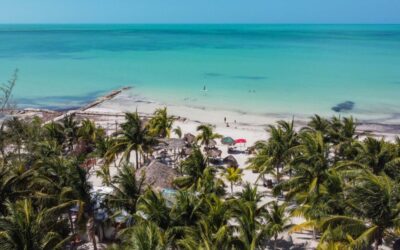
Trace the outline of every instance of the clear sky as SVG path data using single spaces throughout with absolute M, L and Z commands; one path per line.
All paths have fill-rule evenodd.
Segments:
M 400 0 L 0 0 L 0 23 L 400 23 Z

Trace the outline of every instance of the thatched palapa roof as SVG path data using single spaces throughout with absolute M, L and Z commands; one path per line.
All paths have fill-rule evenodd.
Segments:
M 170 150 L 177 149 L 181 149 L 185 147 L 186 147 L 186 141 L 184 139 L 174 138 L 170 138 L 168 139 L 162 139 L 161 142 L 164 143 L 163 148 Z
M 229 155 L 223 159 L 223 163 L 229 166 L 230 167 L 238 167 L 238 163 L 234 156 L 230 155 Z
M 221 156 L 222 152 L 222 151 L 216 148 L 213 148 L 206 151 L 207 156 L 213 158 L 217 158 Z
M 188 133 L 186 134 L 185 134 L 183 138 L 186 142 L 190 144 L 194 143 L 196 138 L 193 134 L 189 133 Z
M 210 140 L 207 146 L 211 148 L 216 146 L 217 144 L 217 142 L 213 139 L 211 140 Z
M 136 171 L 136 177 L 140 179 L 144 173 L 144 181 L 145 185 L 151 186 L 152 188 L 160 190 L 167 189 L 173 189 L 173 180 L 178 176 L 178 172 L 173 168 L 162 163 L 158 161 L 152 161 L 149 165 L 141 168 Z

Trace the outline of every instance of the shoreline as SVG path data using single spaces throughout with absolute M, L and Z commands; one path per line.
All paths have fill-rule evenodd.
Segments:
M 310 116 L 304 115 L 277 114 L 269 113 L 261 114 L 249 112 L 245 112 L 235 109 L 230 110 L 195 106 L 190 106 L 167 104 L 146 98 L 141 97 L 131 91 L 134 87 L 126 86 L 121 88 L 111 91 L 80 107 L 76 109 L 69 109 L 64 111 L 44 109 L 26 108 L 20 110 L 8 111 L 7 113 L 25 117 L 30 116 L 38 115 L 46 118 L 45 122 L 60 120 L 67 115 L 74 114 L 82 118 L 88 118 L 100 122 L 102 127 L 104 122 L 111 123 L 114 119 L 117 123 L 123 120 L 125 112 L 132 112 L 137 110 L 140 115 L 147 117 L 151 116 L 155 109 L 162 107 L 167 107 L 170 114 L 180 119 L 181 121 L 192 122 L 196 124 L 207 123 L 219 128 L 233 129 L 238 132 L 242 130 L 246 130 L 266 134 L 265 129 L 268 125 L 274 124 L 280 120 L 295 120 L 295 127 L 305 126 L 310 118 Z M 384 137 L 390 140 L 394 139 L 400 132 L 400 122 L 395 122 L 398 118 L 394 116 L 393 121 L 387 122 L 387 119 L 359 119 L 353 115 L 357 122 L 358 126 L 357 133 L 362 136 L 368 134 L 379 137 Z M 351 116 L 339 112 L 337 115 L 342 117 Z M 226 127 L 224 119 L 225 117 L 230 127 Z
M 167 107 L 169 114 L 186 121 L 198 124 L 205 123 L 211 124 L 217 128 L 225 128 L 229 130 L 233 129 L 238 132 L 242 130 L 256 131 L 266 134 L 265 129 L 268 125 L 274 124 L 280 120 L 290 120 L 294 119 L 296 127 L 305 126 L 311 117 L 304 115 L 274 114 L 266 114 L 262 115 L 254 113 L 220 109 L 216 108 L 200 108 L 191 106 L 175 105 L 170 105 L 152 100 L 145 100 L 134 95 L 129 94 L 128 91 L 122 91 L 111 98 L 95 105 L 85 111 L 89 112 L 87 113 L 109 115 L 122 114 L 125 112 L 134 112 L 136 109 L 141 116 L 151 116 L 155 109 L 162 107 Z M 393 122 L 385 122 L 386 120 L 357 119 L 357 116 L 353 116 L 357 121 L 358 126 L 357 133 L 362 136 L 369 134 L 379 137 L 383 136 L 390 140 L 395 138 L 400 132 L 400 123 Z M 351 116 L 339 112 L 338 116 L 344 117 Z M 229 127 L 227 127 L 223 119 L 226 117 Z

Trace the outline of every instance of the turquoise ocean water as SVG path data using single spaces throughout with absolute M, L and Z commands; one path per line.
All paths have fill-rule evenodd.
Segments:
M 333 114 L 332 107 L 341 102 L 350 101 L 355 103 L 352 114 L 375 117 L 400 114 L 400 25 L 0 25 L 0 82 L 6 82 L 15 68 L 19 68 L 19 79 L 14 93 L 20 106 L 60 108 L 82 104 L 106 92 L 121 86 L 134 86 L 133 93 L 169 104 L 180 104 L 203 107 L 213 107 L 259 113 L 311 114 Z M 202 91 L 205 85 L 208 92 Z

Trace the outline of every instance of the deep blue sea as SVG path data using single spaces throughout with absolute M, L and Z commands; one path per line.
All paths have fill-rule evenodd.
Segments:
M 329 115 L 334 113 L 331 108 L 341 102 L 350 101 L 355 104 L 350 114 L 365 116 L 388 116 L 400 112 L 400 25 L 0 25 L 0 82 L 8 81 L 15 67 L 19 69 L 19 77 L 15 91 L 15 97 L 20 106 L 59 108 L 80 105 L 108 91 L 123 86 L 132 86 L 135 94 L 169 104 L 209 107 L 259 113 L 310 114 L 317 113 Z

